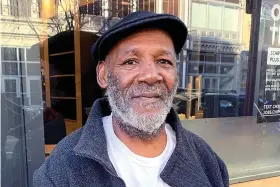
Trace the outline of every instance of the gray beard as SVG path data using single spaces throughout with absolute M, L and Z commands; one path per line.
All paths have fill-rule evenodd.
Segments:
M 176 82 L 172 90 L 168 90 L 164 83 L 156 83 L 155 85 L 151 86 L 145 83 L 141 83 L 137 85 L 121 90 L 118 77 L 113 76 L 109 70 L 107 74 L 108 85 L 107 90 L 108 99 L 110 104 L 114 121 L 120 128 L 124 132 L 131 137 L 136 137 L 143 140 L 148 140 L 158 136 L 163 129 L 165 125 L 165 121 L 166 117 L 170 110 L 172 106 L 172 102 L 178 86 L 178 78 L 176 78 Z M 132 105 L 132 96 L 136 93 L 145 93 L 143 92 L 154 93 L 159 94 L 161 101 L 156 103 L 142 104 L 142 107 L 149 109 L 156 107 L 158 107 L 162 110 L 155 114 L 140 114 L 133 110 Z

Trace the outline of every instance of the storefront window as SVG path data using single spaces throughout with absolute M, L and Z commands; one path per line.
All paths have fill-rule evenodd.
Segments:
M 256 1 L 236 0 L 94 0 L 2 0 L 0 8 L 0 21 L 1 31 L 0 36 L 1 118 L 1 177 L 2 186 L 32 186 L 32 174 L 43 162 L 45 158 L 60 140 L 85 124 L 92 105 L 95 100 L 105 95 L 96 82 L 96 68 L 89 51 L 100 35 L 130 13 L 141 10 L 163 13 L 174 14 L 184 21 L 188 27 L 189 33 L 186 43 L 177 59 L 177 65 L 179 77 L 179 87 L 174 99 L 173 106 L 176 110 L 185 128 L 204 138 L 227 163 L 232 183 L 250 179 L 247 176 L 256 176 L 277 171 L 279 163 L 277 159 L 279 154 L 275 147 L 279 147 L 279 89 L 279 22 L 279 6 L 276 1 L 268 0 Z M 255 10 L 252 15 L 250 9 L 253 4 Z

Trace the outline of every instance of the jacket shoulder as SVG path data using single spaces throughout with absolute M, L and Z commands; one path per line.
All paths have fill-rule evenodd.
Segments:
M 37 170 L 35 172 L 33 176 L 33 183 L 35 187 L 44 186 L 69 186 L 68 183 L 67 171 L 66 169 L 73 156 L 75 155 L 73 150 L 76 145 L 80 139 L 83 128 L 81 128 L 66 137 L 58 143 L 50 155 L 45 161 L 43 165 Z
M 229 177 L 227 168 L 225 163 L 209 145 L 209 144 L 205 142 L 202 138 L 195 134 L 189 131 L 184 129 L 183 134 L 185 140 L 189 142 L 189 146 L 190 146 L 193 153 L 198 162 L 205 172 L 205 173 L 210 180 L 213 186 L 219 186 L 221 185 L 216 183 L 222 183 L 225 187 L 229 186 Z
M 195 134 L 185 129 L 183 131 L 184 140 L 185 138 L 190 144 L 190 145 L 194 150 L 195 154 L 201 155 L 203 152 L 204 156 L 212 157 L 216 155 L 216 154 L 213 150 L 208 143 L 204 142 L 206 141 L 202 139 L 202 138 Z

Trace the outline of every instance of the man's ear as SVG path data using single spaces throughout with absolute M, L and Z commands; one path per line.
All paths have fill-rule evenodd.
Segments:
M 100 61 L 102 62 L 99 62 L 96 68 L 97 81 L 100 87 L 104 89 L 107 88 L 108 85 L 107 80 L 107 70 L 106 63 L 104 61 Z

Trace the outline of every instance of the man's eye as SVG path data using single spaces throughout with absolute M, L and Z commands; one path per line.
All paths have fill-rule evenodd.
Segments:
M 130 59 L 128 60 L 127 60 L 122 64 L 125 65 L 135 65 L 137 63 L 136 60 Z
M 160 64 L 166 65 L 170 65 L 173 66 L 173 63 L 169 60 L 163 59 L 161 59 L 157 62 Z

